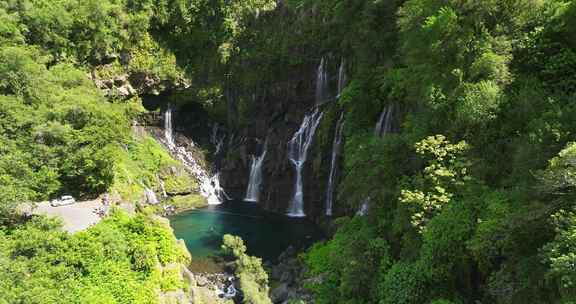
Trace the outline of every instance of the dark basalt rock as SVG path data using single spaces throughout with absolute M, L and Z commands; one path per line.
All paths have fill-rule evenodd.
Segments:
M 267 137 L 268 141 L 268 151 L 262 168 L 264 178 L 259 202 L 264 208 L 274 212 L 285 213 L 293 195 L 295 179 L 295 170 L 287 156 L 288 143 L 299 128 L 305 114 L 315 106 L 315 84 L 314 75 L 316 66 L 310 66 L 308 71 L 296 73 L 291 81 L 287 81 L 274 85 L 253 100 L 254 107 L 246 127 L 237 131 L 243 136 L 249 139 L 258 138 L 262 143 Z M 249 176 L 250 158 L 258 149 L 254 147 L 253 140 L 247 140 L 245 144 L 233 150 L 228 151 L 227 157 L 223 161 L 221 173 L 221 184 L 233 198 L 240 199 L 244 198 Z M 321 217 L 324 212 L 324 198 L 326 179 L 312 169 L 312 160 L 318 157 L 311 146 L 303 174 L 305 202 L 304 206 L 306 215 L 313 219 Z M 329 155 L 320 155 L 319 157 L 328 159 Z
M 280 303 L 284 304 L 294 300 L 301 300 L 305 303 L 314 303 L 312 295 L 304 288 L 304 278 L 305 270 L 304 265 L 301 264 L 297 258 L 297 253 L 293 247 L 289 247 L 286 251 L 279 256 L 277 264 L 270 267 L 270 279 L 279 283 L 275 288 L 270 291 L 270 297 L 274 304 Z
M 159 95 L 165 92 L 181 90 L 189 87 L 188 80 L 184 79 L 169 80 L 163 79 L 152 73 L 148 72 L 143 72 L 123 73 L 109 76 L 108 78 L 100 78 L 94 70 L 88 76 L 103 93 L 107 98 L 128 99 L 137 95 Z
M 287 284 L 286 283 L 282 283 L 271 291 L 270 296 L 271 299 L 273 303 L 282 303 L 287 300 L 290 295 L 290 290 Z

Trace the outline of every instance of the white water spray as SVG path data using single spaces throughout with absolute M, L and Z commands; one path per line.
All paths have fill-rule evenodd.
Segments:
M 307 158 L 308 150 L 313 141 L 314 135 L 323 115 L 317 108 L 312 113 L 305 116 L 299 130 L 294 135 L 289 144 L 288 156 L 291 162 L 294 166 L 296 170 L 296 177 L 294 195 L 291 201 L 287 215 L 293 217 L 304 217 L 305 215 L 304 211 L 303 188 L 302 171 Z
M 154 191 L 149 188 L 145 188 L 145 191 L 146 201 L 148 204 L 155 205 L 159 203 L 159 201 Z
M 186 147 L 179 146 L 172 151 L 182 162 L 185 166 L 199 182 L 200 190 L 200 194 L 207 199 L 209 205 L 215 205 L 221 204 L 223 199 L 229 199 L 229 198 L 222 188 L 219 181 L 219 175 L 218 173 L 211 177 L 209 175 L 205 169 L 201 166 L 190 151 L 186 149 Z M 190 148 L 194 147 L 191 143 Z
M 244 201 L 253 202 L 258 202 L 261 189 L 261 186 L 263 178 L 262 169 L 262 165 L 267 153 L 267 143 L 264 144 L 264 149 L 261 155 L 257 157 L 254 155 L 251 156 L 251 167 L 248 187 L 246 192 L 246 196 Z
M 176 145 L 173 138 L 172 127 L 172 108 L 170 104 L 165 113 L 165 142 L 171 153 L 183 163 L 185 167 L 196 179 L 199 183 L 200 189 L 200 194 L 207 199 L 209 205 L 214 205 L 221 204 L 223 199 L 229 199 L 228 195 L 225 192 L 220 185 L 219 177 L 218 173 L 211 177 L 208 173 L 199 163 L 192 152 L 195 146 L 194 142 L 190 142 L 188 147 Z
M 356 214 L 356 215 L 360 216 L 364 216 L 368 215 L 371 198 L 369 197 L 365 199 L 364 199 L 359 209 Z
M 175 147 L 175 143 L 173 137 L 172 116 L 173 109 L 171 104 L 168 104 L 168 106 L 164 114 L 164 127 L 165 137 L 167 144 L 170 149 L 172 149 Z

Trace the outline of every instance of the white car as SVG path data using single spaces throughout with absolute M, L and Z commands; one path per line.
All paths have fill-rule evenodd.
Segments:
M 76 201 L 72 196 L 68 195 L 65 195 L 58 198 L 50 201 L 50 205 L 54 207 L 68 205 L 76 203 Z

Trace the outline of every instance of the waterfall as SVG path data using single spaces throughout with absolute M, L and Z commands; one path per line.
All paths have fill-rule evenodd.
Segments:
M 254 155 L 251 156 L 251 167 L 250 171 L 249 182 L 244 201 L 253 202 L 258 202 L 259 198 L 263 176 L 262 175 L 262 165 L 266 155 L 267 151 L 267 143 L 264 144 L 264 149 L 261 155 L 258 158 Z
M 186 147 L 179 146 L 172 150 L 173 152 L 182 162 L 192 175 L 199 181 L 200 190 L 200 194 L 205 197 L 210 205 L 216 205 L 221 203 L 223 199 L 230 199 L 221 186 L 219 179 L 219 174 L 217 173 L 211 177 L 208 173 L 198 162 L 191 151 L 187 150 Z M 191 143 L 189 148 L 193 148 L 193 144 Z
M 159 201 L 154 191 L 149 188 L 145 188 L 145 191 L 146 201 L 148 204 L 155 205 L 159 203 Z
M 211 135 L 210 137 L 210 141 L 212 144 L 216 144 L 218 141 L 218 137 L 219 125 L 218 123 L 214 123 L 212 129 Z
M 167 198 L 168 196 L 168 195 L 165 188 L 165 184 L 163 180 L 156 174 L 156 177 L 161 189 L 163 198 Z
M 216 123 L 213 125 L 212 132 L 210 137 L 210 141 L 216 148 L 214 154 L 214 155 L 218 155 L 222 150 L 224 144 L 225 134 L 226 133 L 219 132 L 220 130 L 219 125 L 220 124 Z
M 291 162 L 294 166 L 296 170 L 296 176 L 294 196 L 290 203 L 289 209 L 287 214 L 292 217 L 304 217 L 305 215 L 304 211 L 302 171 L 307 157 L 308 150 L 313 141 L 314 135 L 323 115 L 317 108 L 311 113 L 306 115 L 299 130 L 294 135 L 289 144 L 288 156 Z
M 364 199 L 359 209 L 356 214 L 356 215 L 361 216 L 365 216 L 368 214 L 369 210 L 369 206 L 371 199 L 369 196 L 368 198 Z
M 195 178 L 199 182 L 200 194 L 205 197 L 210 205 L 216 205 L 221 203 L 223 199 L 230 199 L 220 185 L 219 177 L 218 173 L 212 176 L 202 167 L 196 158 L 193 153 L 195 146 L 194 142 L 190 141 L 188 147 L 176 145 L 173 139 L 172 122 L 172 108 L 170 104 L 164 114 L 165 120 L 165 143 L 172 155 L 181 161 L 185 167 Z
M 340 153 L 342 140 L 342 136 L 344 123 L 344 113 L 342 112 L 336 126 L 335 136 L 333 142 L 331 162 L 331 166 L 327 189 L 326 196 L 326 216 L 332 216 L 333 209 L 333 205 L 334 187 L 338 177 L 339 171 L 338 160 Z
M 346 69 L 345 60 L 343 57 L 339 67 L 338 76 L 338 93 L 337 98 L 339 98 L 342 92 L 346 85 L 347 81 Z
M 382 137 L 391 132 L 392 132 L 393 123 L 394 107 L 393 105 L 386 105 L 381 113 L 380 117 L 377 123 L 374 131 L 374 135 L 378 137 Z
M 378 121 L 375 127 L 374 135 L 378 137 L 383 137 L 392 132 L 393 130 L 394 108 L 394 104 L 389 104 L 384 107 L 381 113 Z M 362 203 L 359 209 L 356 214 L 360 216 L 364 216 L 368 214 L 370 205 L 371 197 L 367 197 Z
M 394 108 L 393 104 L 389 104 L 384 107 L 381 113 L 378 121 L 375 127 L 374 135 L 378 137 L 383 137 L 393 131 Z M 371 197 L 366 197 L 368 198 L 364 199 L 359 209 L 355 215 L 364 216 L 368 215 L 370 205 Z
M 317 69 L 316 80 L 316 104 L 319 105 L 327 101 L 329 97 L 328 94 L 328 71 L 325 58 L 323 56 Z
M 171 103 L 170 105 L 169 103 L 168 106 L 165 112 L 164 113 L 164 126 L 165 138 L 169 148 L 171 149 L 175 147 L 175 145 L 173 137 L 172 116 L 172 112 L 173 112 Z
M 225 191 L 222 187 L 220 183 L 220 172 L 218 172 L 210 179 L 211 185 L 210 183 L 211 191 L 210 193 L 213 197 L 212 201 L 213 203 L 211 204 L 220 204 L 222 200 L 226 199 L 227 200 L 231 200 L 231 198 Z M 209 198 L 209 205 L 211 200 Z
M 223 136 L 222 138 L 220 138 L 216 144 L 216 149 L 214 154 L 216 155 L 220 154 L 221 150 L 222 151 L 224 140 Z

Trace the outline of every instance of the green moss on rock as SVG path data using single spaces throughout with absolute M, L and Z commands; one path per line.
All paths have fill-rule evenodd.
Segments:
M 143 193 L 146 187 L 151 189 L 158 193 L 162 193 L 162 182 L 165 190 L 168 194 L 187 194 L 198 191 L 198 183 L 189 175 L 181 164 L 172 158 L 168 152 L 153 138 L 148 135 L 144 135 L 139 138 L 135 137 L 129 144 L 122 148 L 118 149 L 114 183 L 110 192 L 117 194 L 124 200 L 138 202 L 144 199 Z
M 187 173 L 183 167 L 179 166 L 170 166 L 162 169 L 160 176 L 161 179 L 164 184 L 164 188 L 167 194 L 172 195 L 184 194 L 188 194 L 194 192 L 198 190 L 198 183 Z
M 169 204 L 175 207 L 177 211 L 181 211 L 199 208 L 207 206 L 207 201 L 204 197 L 199 194 L 195 193 L 196 194 L 192 194 L 180 196 L 175 196 L 169 199 Z

